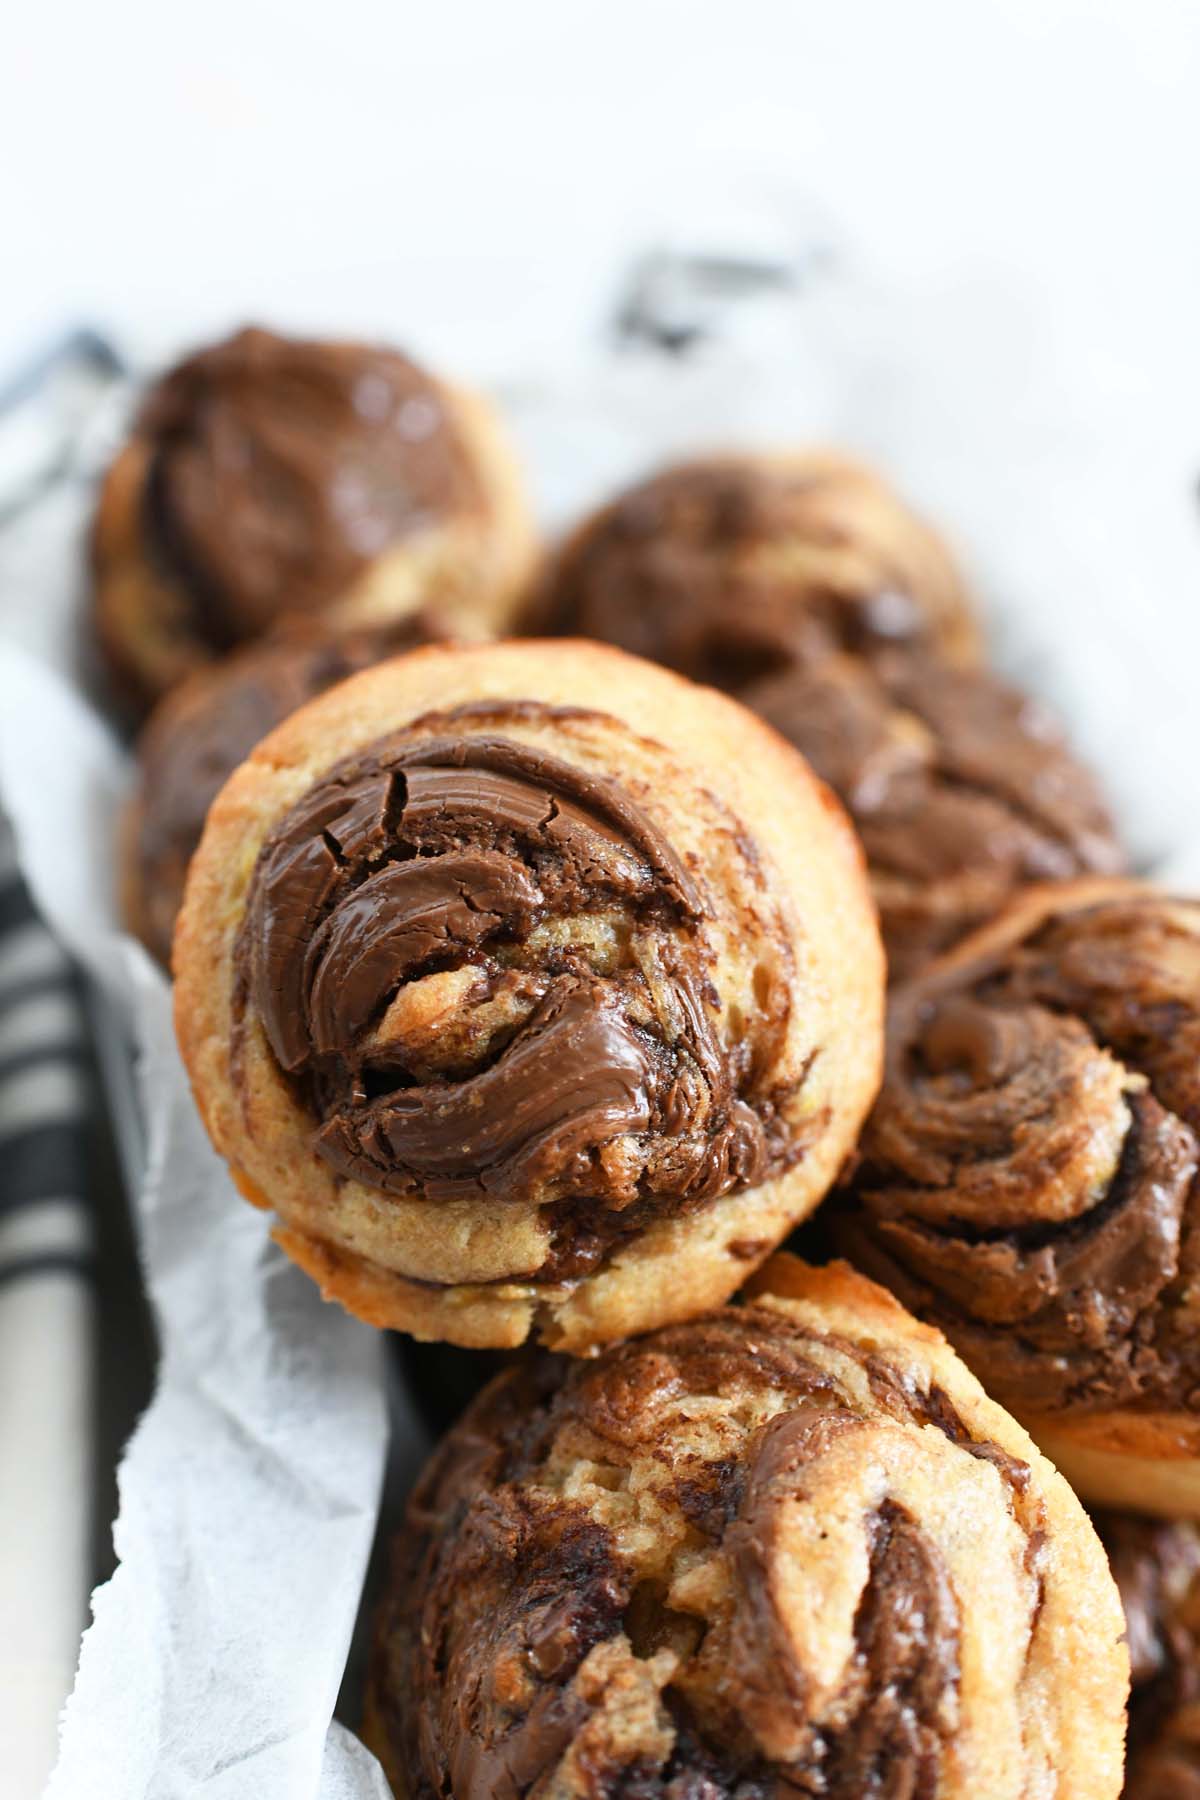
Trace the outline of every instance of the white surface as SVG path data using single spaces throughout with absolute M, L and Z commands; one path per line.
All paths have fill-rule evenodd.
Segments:
M 69 317 L 106 321 L 145 359 L 253 315 L 286 325 L 390 334 L 485 380 L 573 369 L 610 307 L 631 252 L 676 233 L 724 235 L 765 215 L 776 234 L 802 236 L 814 216 L 827 220 L 855 302 L 807 309 L 799 352 L 774 406 L 776 433 L 799 437 L 825 424 L 879 457 L 955 532 L 994 606 L 1002 660 L 1062 697 L 1088 752 L 1105 766 L 1144 860 L 1175 849 L 1191 797 L 1193 670 L 1200 666 L 1200 8 L 1171 0 L 889 0 L 742 0 L 736 8 L 674 0 L 456 0 L 423 9 L 390 0 L 343 0 L 334 11 L 271 0 L 213 0 L 199 13 L 138 0 L 75 4 L 25 8 L 0 60 L 0 168 L 6 169 L 0 368 Z M 575 442 L 608 430 L 605 471 L 615 477 L 648 460 L 651 444 L 607 424 L 616 377 L 604 371 L 537 474 L 551 516 L 578 495 Z M 725 436 L 740 407 L 729 381 L 710 427 Z M 1164 704 L 1145 704 L 1156 669 L 1169 684 Z M 1070 645 L 1056 668 L 1039 666 L 1053 645 Z
M 617 252 L 670 217 L 679 188 L 742 174 L 815 193 L 893 277 L 944 295 L 1017 277 L 1035 282 L 1047 327 L 1103 345 L 1126 373 L 1179 380 L 1194 335 L 1200 259 L 1194 173 L 1200 164 L 1200 12 L 1184 0 L 859 0 L 741 0 L 735 7 L 674 0 L 455 0 L 421 8 L 401 0 L 341 0 L 335 9 L 270 0 L 211 0 L 200 12 L 145 0 L 51 3 L 15 15 L 0 60 L 0 165 L 5 171 L 0 350 L 81 309 L 172 339 L 253 310 L 296 321 L 416 332 L 434 351 L 480 357 L 572 341 L 602 301 Z

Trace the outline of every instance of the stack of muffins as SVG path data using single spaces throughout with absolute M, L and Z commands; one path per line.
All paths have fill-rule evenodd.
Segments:
M 129 921 L 175 976 L 177 1030 L 203 1121 L 246 1198 L 274 1212 L 276 1238 L 328 1295 L 373 1324 L 472 1351 L 495 1376 L 447 1431 L 412 1500 L 379 1614 L 364 1733 L 406 1800 L 1115 1800 L 1200 1795 L 1200 906 L 1130 880 L 1101 794 L 1042 707 L 988 670 L 969 594 L 943 543 L 871 472 L 832 453 L 710 458 L 663 471 L 612 501 L 541 558 L 504 440 L 483 404 L 388 350 L 246 332 L 179 365 L 150 394 L 102 490 L 92 543 L 96 623 L 121 704 L 145 722 L 124 850 Z

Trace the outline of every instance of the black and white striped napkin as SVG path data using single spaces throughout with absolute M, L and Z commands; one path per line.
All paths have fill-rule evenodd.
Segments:
M 89 1586 L 92 1470 L 93 1240 L 88 1198 L 88 1113 L 91 1097 L 84 1018 L 73 970 L 64 952 L 36 915 L 18 872 L 11 834 L 0 818 L 0 1621 L 0 1739 L 4 1761 L 3 1791 L 14 1800 L 36 1800 L 55 1761 L 59 1712 L 72 1683 Z

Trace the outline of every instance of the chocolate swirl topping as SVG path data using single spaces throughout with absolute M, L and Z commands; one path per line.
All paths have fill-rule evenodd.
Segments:
M 335 767 L 285 817 L 260 852 L 240 941 L 241 1005 L 260 1021 L 274 1057 L 317 1117 L 316 1149 L 340 1173 L 389 1194 L 418 1194 L 432 1200 L 479 1197 L 552 1206 L 571 1224 L 572 1256 L 598 1255 L 607 1235 L 754 1183 L 801 1152 L 775 1125 L 776 1096 L 760 1091 L 761 1069 L 787 1000 L 771 995 L 762 1017 L 728 1047 L 719 1037 L 719 999 L 711 984 L 705 898 L 667 841 L 616 781 L 499 734 L 466 732 L 468 708 L 439 720 L 447 735 L 388 739 Z M 542 1279 L 580 1272 L 558 1259 Z M 548 710 L 527 705 L 526 723 Z
M 789 667 L 744 689 L 740 697 L 792 742 L 847 806 L 862 840 L 880 913 L 892 980 L 903 978 L 996 912 L 1020 886 L 1090 873 L 1115 874 L 1125 865 L 1094 777 L 1076 759 L 1046 708 L 990 673 L 892 652 L 868 664 L 847 657 L 795 658 Z
M 398 351 L 353 344 L 293 340 L 250 328 L 181 362 L 152 389 L 138 417 L 137 434 L 149 453 L 143 518 L 147 542 L 162 569 L 194 603 L 193 629 L 216 650 L 264 631 L 281 614 L 317 610 L 348 590 L 363 569 L 393 543 L 450 514 L 474 511 L 480 503 L 478 479 L 437 383 Z
M 369 1702 L 374 1737 L 409 1800 L 515 1800 L 529 1792 L 662 1800 L 774 1800 L 807 1795 L 833 1800 L 907 1800 L 943 1792 L 944 1758 L 961 1725 L 965 1605 L 941 1523 L 922 1520 L 922 1486 L 962 1486 L 1002 1547 L 983 1577 L 1012 1584 L 1004 1599 L 1027 1632 L 1038 1616 L 1044 1516 L 1026 1465 L 970 1433 L 946 1394 L 895 1368 L 876 1350 L 819 1332 L 773 1308 L 719 1312 L 567 1367 L 548 1358 L 500 1376 L 445 1441 L 415 1494 L 379 1623 Z
M 297 708 L 336 683 L 390 655 L 449 635 L 434 616 L 424 613 L 335 635 L 305 630 L 281 632 L 192 677 L 156 710 L 138 742 L 140 778 L 135 840 L 137 929 L 153 953 L 166 964 L 189 862 L 199 842 L 210 805 L 234 769 L 272 729 Z
M 871 657 L 898 645 L 935 650 L 960 660 L 974 655 L 975 630 L 960 578 L 941 542 L 871 472 L 838 457 L 814 456 L 794 459 L 716 458 L 673 467 L 621 495 L 565 545 L 542 599 L 542 621 L 548 631 L 603 640 L 730 692 L 791 663 L 797 650 L 843 649 Z
M 1200 1800 L 1200 1528 L 1192 1521 L 1161 1522 L 1122 1514 L 1100 1514 L 1095 1521 L 1109 1555 L 1127 1621 L 1133 1684 L 1129 1713 L 1128 1762 L 1124 1800 Z
M 1073 905 L 1068 887 L 1058 908 L 1013 912 L 1022 925 L 982 932 L 975 956 L 969 945 L 898 992 L 890 1008 L 884 1088 L 862 1140 L 860 1165 L 835 1217 L 839 1242 L 915 1311 L 939 1324 L 1000 1400 L 1029 1411 L 1125 1407 L 1195 1410 L 1200 1403 L 1200 1212 L 1196 1181 L 1200 1124 L 1200 906 L 1123 888 Z

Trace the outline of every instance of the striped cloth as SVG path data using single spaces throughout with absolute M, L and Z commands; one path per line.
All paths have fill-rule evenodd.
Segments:
M 16 867 L 11 834 L 0 818 L 0 1621 L 0 1736 L 4 1771 L 1 1785 L 8 1800 L 37 1800 L 55 1759 L 58 1715 L 73 1680 L 90 1581 L 89 1546 L 92 1475 L 93 1244 L 87 1193 L 89 1079 L 82 1009 L 72 970 L 62 950 L 36 917 Z

